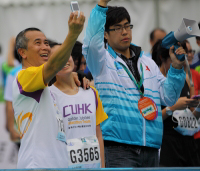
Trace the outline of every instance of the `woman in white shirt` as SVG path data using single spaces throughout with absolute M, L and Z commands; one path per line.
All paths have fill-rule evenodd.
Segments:
M 104 148 L 101 130 L 100 127 L 100 123 L 107 119 L 107 116 L 103 109 L 102 102 L 101 102 L 96 89 L 92 87 L 87 90 L 77 86 L 74 81 L 72 72 L 74 68 L 74 63 L 72 57 L 70 58 L 64 67 L 56 76 L 56 81 L 50 88 L 53 96 L 57 104 L 59 110 L 62 114 L 63 118 L 64 126 L 62 125 L 65 130 L 66 139 L 68 154 L 68 168 L 96 168 L 105 167 L 104 160 Z M 57 45 L 52 48 L 52 54 L 58 49 L 60 45 Z

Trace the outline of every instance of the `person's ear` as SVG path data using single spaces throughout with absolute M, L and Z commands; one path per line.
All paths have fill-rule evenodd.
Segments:
M 107 41 L 108 39 L 108 32 L 105 31 L 104 33 L 104 37 Z
M 18 52 L 23 59 L 27 58 L 26 53 L 26 49 L 20 48 L 19 47 Z

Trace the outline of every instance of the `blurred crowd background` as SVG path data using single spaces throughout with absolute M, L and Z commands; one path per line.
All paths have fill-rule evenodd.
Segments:
M 16 168 L 17 154 L 17 148 L 13 142 L 11 142 L 9 134 L 6 129 L 5 105 L 3 95 L 6 76 L 12 68 L 19 63 L 15 60 L 10 59 L 10 53 L 14 52 L 14 37 L 22 30 L 29 27 L 36 27 L 42 30 L 49 39 L 59 42 L 63 42 L 68 31 L 68 18 L 71 12 L 69 0 L 0 0 L 0 88 L 0 144 L 0 169 Z M 150 34 L 155 28 L 162 28 L 168 33 L 171 31 L 176 31 L 184 18 L 193 19 L 200 23 L 200 0 L 114 0 L 108 4 L 115 6 L 124 6 L 128 11 L 132 19 L 131 24 L 135 25 L 132 31 L 133 43 L 139 46 L 141 46 L 144 51 L 149 52 L 151 51 Z M 83 11 L 86 17 L 86 21 L 85 28 L 86 26 L 90 12 L 97 2 L 97 0 L 78 0 L 81 11 Z M 193 50 L 200 51 L 200 47 L 196 43 L 196 38 L 189 38 Z M 83 31 L 78 40 L 82 42 L 85 30 Z

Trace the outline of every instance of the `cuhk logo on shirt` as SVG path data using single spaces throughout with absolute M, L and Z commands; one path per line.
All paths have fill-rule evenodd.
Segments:
M 73 115 L 80 114 L 87 114 L 92 113 L 90 109 L 89 109 L 91 105 L 92 104 L 88 104 L 84 103 L 86 104 L 79 104 L 71 105 L 67 105 L 63 107 L 63 117 L 67 117 L 73 114 Z

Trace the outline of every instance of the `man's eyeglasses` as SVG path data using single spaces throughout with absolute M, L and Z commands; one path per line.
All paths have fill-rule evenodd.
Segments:
M 114 29 L 108 29 L 105 31 L 114 31 L 118 33 L 121 33 L 123 30 L 124 29 L 127 31 L 131 31 L 129 30 L 133 29 L 133 25 L 126 25 L 124 26 L 115 26 Z
M 195 54 L 195 50 L 188 50 L 187 53 L 190 53 Z

